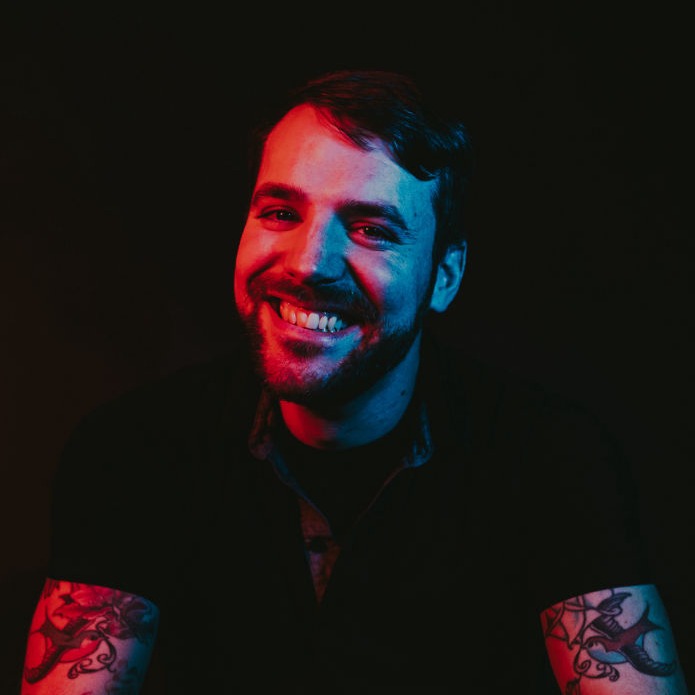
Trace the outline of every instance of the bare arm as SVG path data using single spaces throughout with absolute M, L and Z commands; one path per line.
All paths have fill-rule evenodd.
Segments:
M 104 587 L 49 579 L 45 583 L 35 610 L 28 637 L 21 691 L 21 695 L 83 695 L 87 693 L 135 693 L 140 691 L 150 661 L 158 624 L 158 609 L 152 602 L 135 595 Z
M 554 673 L 563 695 L 686 695 L 688 691 L 678 657 L 666 611 L 656 587 L 652 585 L 641 585 L 588 593 L 559 603 L 545 610 L 541 616 L 547 650 Z

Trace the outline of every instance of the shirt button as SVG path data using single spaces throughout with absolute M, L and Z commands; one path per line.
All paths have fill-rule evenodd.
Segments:
M 306 545 L 308 552 L 320 554 L 327 552 L 328 546 L 327 539 L 323 537 L 314 537 L 309 539 Z

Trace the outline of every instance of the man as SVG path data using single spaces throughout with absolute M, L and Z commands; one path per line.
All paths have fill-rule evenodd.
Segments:
M 233 292 L 251 350 L 240 344 L 222 359 L 184 369 L 101 407 L 84 419 L 66 447 L 55 486 L 52 559 L 29 636 L 22 693 L 139 693 L 156 643 L 167 693 L 490 693 L 559 691 L 569 695 L 687 693 L 666 613 L 643 556 L 629 472 L 619 450 L 599 422 L 573 404 L 465 357 L 433 338 L 426 327 L 428 314 L 445 312 L 459 291 L 467 257 L 462 202 L 472 162 L 469 139 L 462 123 L 435 110 L 407 77 L 377 70 L 325 74 L 298 90 L 261 136 L 249 209 L 236 260 Z

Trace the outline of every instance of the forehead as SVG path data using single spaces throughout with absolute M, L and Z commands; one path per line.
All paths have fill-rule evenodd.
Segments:
M 257 182 L 257 187 L 269 182 L 290 185 L 300 189 L 314 202 L 330 204 L 339 200 L 357 200 L 388 203 L 397 206 L 406 218 L 417 219 L 420 225 L 425 220 L 434 223 L 432 199 L 436 185 L 434 181 L 420 181 L 394 161 L 380 142 L 375 140 L 372 148 L 365 150 L 357 146 L 322 119 L 313 106 L 301 105 L 291 110 L 272 130 L 265 145 Z

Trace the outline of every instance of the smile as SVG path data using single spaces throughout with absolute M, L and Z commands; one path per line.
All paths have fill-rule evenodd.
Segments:
M 278 313 L 283 320 L 291 324 L 310 330 L 329 333 L 333 333 L 341 330 L 347 326 L 346 322 L 337 314 L 322 311 L 320 312 L 315 312 L 305 308 L 296 306 L 286 301 L 281 301 L 278 308 Z

